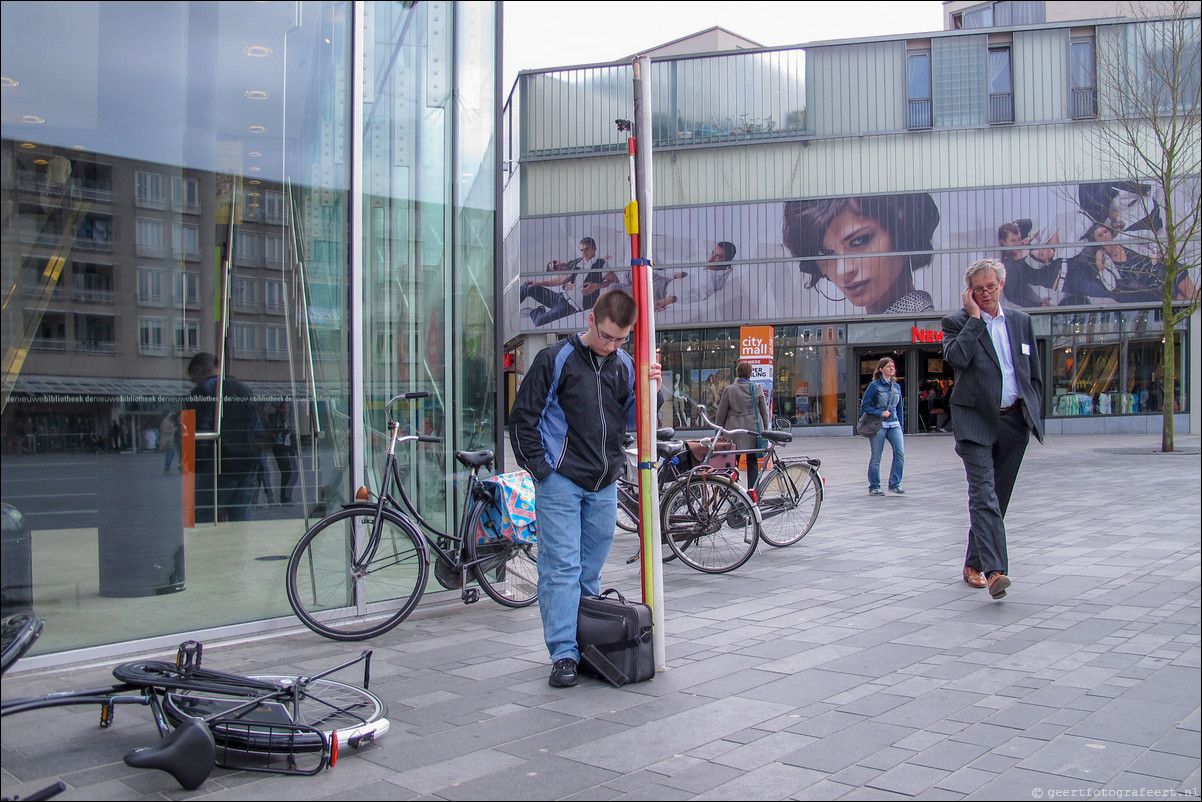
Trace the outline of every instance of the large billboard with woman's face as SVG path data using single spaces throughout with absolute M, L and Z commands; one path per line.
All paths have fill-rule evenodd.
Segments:
M 656 210 L 654 220 L 652 293 L 659 325 L 725 325 L 881 315 L 943 314 L 959 307 L 965 267 L 979 258 L 1000 258 L 1006 268 L 1005 302 L 1026 308 L 1127 303 L 1154 304 L 1161 300 L 1165 271 L 1155 238 L 1164 233 L 1165 200 L 1148 184 L 1113 182 L 813 199 Z M 620 212 L 523 220 L 520 249 L 519 326 L 522 331 L 581 329 L 599 293 L 614 287 L 630 288 L 629 244 Z M 1199 282 L 1196 241 L 1191 250 L 1194 268 L 1175 283 L 1175 298 L 1196 298 Z M 1198 178 L 1181 188 L 1171 207 L 1198 215 Z

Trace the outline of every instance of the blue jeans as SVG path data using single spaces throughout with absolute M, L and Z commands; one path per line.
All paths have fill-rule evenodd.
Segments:
M 538 525 L 538 597 L 546 644 L 552 661 L 564 658 L 580 659 L 576 636 L 579 601 L 583 595 L 599 595 L 601 572 L 613 542 L 617 515 L 617 482 L 595 492 L 585 490 L 558 473 L 552 473 L 542 482 L 536 482 L 536 509 Z
M 885 442 L 887 438 L 892 448 L 893 456 L 888 485 L 890 489 L 900 487 L 904 464 L 904 448 L 902 431 L 900 427 L 883 427 L 870 439 L 871 453 L 868 472 L 869 489 L 879 489 L 881 484 L 880 479 L 880 466 Z

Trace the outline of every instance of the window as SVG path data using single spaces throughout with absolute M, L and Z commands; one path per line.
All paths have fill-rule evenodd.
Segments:
M 931 53 L 931 75 L 933 103 L 933 126 L 939 128 L 984 125 L 987 120 L 989 73 L 989 44 L 986 34 L 933 38 Z
M 1011 61 L 1011 52 L 1009 47 L 995 47 L 989 49 L 989 124 L 1005 124 L 1014 122 L 1014 100 Z
M 248 324 L 234 324 L 231 328 L 233 339 L 235 355 L 242 357 L 257 357 L 256 336 L 256 327 Z
M 178 259 L 196 259 L 200 256 L 199 241 L 199 230 L 198 226 L 175 224 L 172 231 L 173 241 L 173 256 Z
M 271 235 L 266 235 L 263 239 L 265 261 L 268 267 L 280 267 L 283 263 L 283 237 Z
M 113 287 L 113 269 L 111 265 L 105 265 L 76 262 L 73 269 L 73 284 L 74 296 L 76 300 L 93 303 L 114 303 L 116 299 Z
M 264 191 L 265 222 L 278 224 L 283 222 L 284 216 L 283 194 L 278 191 Z
M 1095 44 L 1092 38 L 1074 39 L 1070 46 L 1070 72 L 1071 82 L 1070 105 L 1070 115 L 1072 119 L 1091 119 L 1097 117 L 1097 99 L 1095 69 Z
M 195 321 L 175 321 L 175 348 L 177 355 L 190 355 L 199 352 L 199 323 Z
M 164 225 L 162 221 L 146 219 L 138 219 L 136 225 L 136 243 L 138 256 L 165 256 L 167 252 Z
M 929 52 L 916 52 L 908 54 L 908 104 L 907 127 L 911 129 L 925 129 L 932 127 L 931 80 L 931 57 Z
M 181 271 L 176 271 L 173 275 L 173 300 L 177 306 L 197 306 L 199 299 L 199 278 L 198 274 Z
M 1002 1 L 983 4 L 964 11 L 952 14 L 952 29 L 962 29 L 1015 26 L 1042 23 L 1046 21 L 1046 3 L 1042 0 L 1004 0 Z
M 240 311 L 257 311 L 257 280 L 237 277 L 233 280 L 232 291 L 232 297 L 234 308 Z
M 172 177 L 172 208 L 176 211 L 191 213 L 198 213 L 200 209 L 198 180 L 194 179 L 176 176 Z
M 284 327 L 280 326 L 267 326 L 265 329 L 265 338 L 266 358 L 271 359 L 287 359 L 287 346 L 286 331 Z
M 164 325 L 162 320 L 156 319 L 139 319 L 139 352 L 148 355 L 166 355 L 167 351 L 164 336 Z
M 265 283 L 265 298 L 266 312 L 274 314 L 283 314 L 285 310 L 284 295 L 284 287 L 283 282 L 279 281 L 270 280 Z
M 136 186 L 136 202 L 138 206 L 152 208 L 165 208 L 165 196 L 163 184 L 163 175 L 152 172 L 137 171 L 135 180 Z
M 961 12 L 952 15 L 953 29 L 969 29 L 993 27 L 993 4 L 990 3 Z
M 165 301 L 162 288 L 162 271 L 157 269 L 139 268 L 137 274 L 137 299 L 139 304 L 148 305 L 162 305 Z
M 235 262 L 240 265 L 255 266 L 261 265 L 262 255 L 262 242 L 259 236 L 254 232 L 240 231 L 237 236 L 235 255 Z
M 1159 413 L 1167 401 L 1163 380 L 1163 321 L 1159 310 L 1136 310 L 1121 312 L 1096 312 L 1055 315 L 1053 319 L 1052 376 L 1052 398 L 1048 416 L 1147 414 Z M 1176 332 L 1177 383 L 1169 397 L 1176 411 L 1188 411 L 1188 402 L 1182 382 L 1186 369 L 1183 344 L 1184 327 Z

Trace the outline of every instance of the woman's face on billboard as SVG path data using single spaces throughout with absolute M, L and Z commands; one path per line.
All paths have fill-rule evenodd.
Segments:
M 873 313 L 883 312 L 893 301 L 910 290 L 907 268 L 903 256 L 878 256 L 895 250 L 891 236 L 881 224 L 852 210 L 845 210 L 836 217 L 827 228 L 817 258 L 821 274 L 838 287 L 853 304 Z

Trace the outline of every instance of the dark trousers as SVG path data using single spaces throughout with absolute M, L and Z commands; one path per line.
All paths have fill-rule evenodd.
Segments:
M 1004 518 L 1030 435 L 1020 408 L 1013 413 L 1000 418 L 997 434 L 992 444 L 983 444 L 967 441 L 957 441 L 956 450 L 964 463 L 969 487 L 970 527 L 965 565 L 988 575 L 995 572 L 1008 573 L 1008 559 Z
M 531 323 L 537 326 L 567 316 L 578 311 L 570 298 L 561 291 L 541 286 L 524 286 L 519 293 L 522 301 L 528 297 L 534 299 L 546 308 L 539 310 L 535 310 L 531 316 Z

